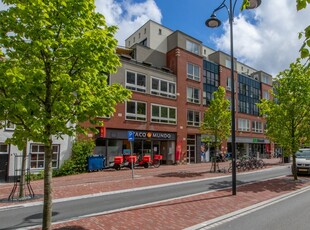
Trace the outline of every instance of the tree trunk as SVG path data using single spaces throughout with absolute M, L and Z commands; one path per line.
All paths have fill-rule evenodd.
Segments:
M 48 144 L 45 145 L 45 157 L 44 178 L 44 196 L 43 217 L 43 222 L 42 229 L 45 230 L 50 230 L 51 228 L 52 208 L 52 137 L 50 136 Z
M 19 186 L 19 198 L 23 198 L 25 196 L 24 192 L 25 182 L 25 174 L 26 168 L 27 152 L 27 142 L 26 140 L 23 150 L 22 155 L 22 159 L 21 172 Z
M 296 158 L 295 154 L 292 154 L 293 161 L 292 164 L 292 171 L 294 179 L 295 180 L 297 180 L 298 179 L 297 174 L 296 162 Z

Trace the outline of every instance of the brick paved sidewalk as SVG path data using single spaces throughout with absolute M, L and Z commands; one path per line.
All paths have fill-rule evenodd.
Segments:
M 237 196 L 232 196 L 230 188 L 223 190 L 189 197 L 141 207 L 130 210 L 116 211 L 118 212 L 75 220 L 53 225 L 53 229 L 150 229 L 183 229 L 248 206 L 298 189 L 305 186 L 310 185 L 308 177 L 295 182 L 289 176 L 268 181 L 242 186 L 237 188 Z M 152 186 L 160 184 L 198 179 L 209 178 L 217 176 L 228 176 L 231 174 L 215 173 L 210 173 L 211 163 L 199 164 L 171 166 L 162 166 L 157 169 L 153 168 L 147 169 L 134 169 L 134 179 L 132 179 L 132 170 L 126 169 L 118 171 L 112 170 L 108 170 L 64 177 L 57 178 L 53 178 L 53 195 L 54 199 L 106 192 L 124 189 L 128 189 L 147 186 Z M 0 207 L 18 204 L 22 202 L 7 202 L 7 196 L 12 188 L 12 184 L 0 184 Z M 30 202 L 42 201 L 43 189 L 43 181 L 34 181 L 32 185 L 37 198 Z M 284 164 L 279 162 L 279 159 L 266 159 L 267 167 L 271 167 Z M 220 168 L 228 167 L 229 162 L 220 163 Z
M 158 168 L 138 168 L 134 169 L 134 180 L 132 177 L 132 171 L 128 167 L 116 172 L 114 169 L 109 169 L 97 172 L 93 172 L 62 177 L 53 178 L 53 199 L 72 197 L 97 193 L 108 192 L 118 190 L 149 186 L 174 182 L 186 181 L 196 179 L 210 178 L 212 177 L 230 175 L 229 173 L 210 173 L 211 163 L 203 163 L 199 164 L 177 165 L 163 165 Z M 22 202 L 13 202 L 7 200 L 13 188 L 13 183 L 8 183 L 6 184 L 0 184 L 0 207 L 18 204 Z M 43 180 L 30 182 L 35 194 L 35 199 L 26 201 L 29 202 L 33 202 L 42 201 L 43 193 Z M 278 158 L 273 159 L 265 159 L 267 167 L 270 167 L 281 164 Z M 220 169 L 228 168 L 230 162 L 223 162 L 219 164 Z

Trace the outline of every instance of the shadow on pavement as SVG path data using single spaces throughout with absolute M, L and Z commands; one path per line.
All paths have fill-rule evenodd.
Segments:
M 290 191 L 294 191 L 304 186 L 305 184 L 310 183 L 310 178 L 301 178 L 295 181 L 292 176 L 288 176 L 284 178 L 283 178 L 268 180 L 269 181 L 255 182 L 255 181 L 251 184 L 245 185 L 247 186 L 242 186 L 238 188 L 238 191 L 247 193 L 249 192 L 254 193 L 258 193 L 266 191 L 271 192 L 277 193 Z
M 54 229 L 56 230 L 86 230 L 86 228 L 79 226 L 74 225 L 70 226 L 63 227 L 57 228 Z
M 179 171 L 177 172 L 169 172 L 156 175 L 156 177 L 171 177 L 188 178 L 198 177 L 202 176 L 208 172 L 197 172 L 183 171 Z

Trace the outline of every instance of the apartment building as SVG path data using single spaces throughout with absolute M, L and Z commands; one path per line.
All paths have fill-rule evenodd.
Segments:
M 124 48 L 118 48 L 117 52 L 120 57 L 122 64 L 117 73 L 110 76 L 110 84 L 119 83 L 133 92 L 132 99 L 124 104 L 119 104 L 114 115 L 108 118 L 101 118 L 104 122 L 104 127 L 97 127 L 101 131 L 94 138 L 96 142 L 95 153 L 105 155 L 108 162 L 112 162 L 114 157 L 129 152 L 132 144 L 134 154 L 163 154 L 163 164 L 186 163 L 195 163 L 200 162 L 201 143 L 202 136 L 199 129 L 203 114 L 212 99 L 212 94 L 220 85 L 227 89 L 227 99 L 231 98 L 231 68 L 230 56 L 220 51 L 216 51 L 203 45 L 202 42 L 180 31 L 173 31 L 155 22 L 150 20 L 126 39 Z M 235 94 L 236 132 L 237 154 L 262 154 L 273 151 L 273 146 L 264 134 L 264 120 L 259 115 L 259 111 L 256 104 L 262 98 L 270 98 L 270 91 L 272 87 L 272 76 L 262 71 L 257 70 L 235 60 Z M 222 152 L 231 152 L 231 138 L 220 147 Z M 128 131 L 133 131 L 135 135 L 134 141 L 130 142 L 128 138 Z
M 115 113 L 110 117 L 97 118 L 104 121 L 104 127 L 98 127 L 99 133 L 95 135 L 89 134 L 96 143 L 95 154 L 105 155 L 107 163 L 112 162 L 115 156 L 129 153 L 132 147 L 134 154 L 162 154 L 164 164 L 187 163 L 200 163 L 201 146 L 206 145 L 201 141 L 203 136 L 198 129 L 203 118 L 203 114 L 212 99 L 212 94 L 221 86 L 226 88 L 227 99 L 231 100 L 231 62 L 228 54 L 204 46 L 201 41 L 180 31 L 173 31 L 155 22 L 150 20 L 125 40 L 126 47 L 119 47 L 117 51 L 122 64 L 117 73 L 110 76 L 109 84 L 119 83 L 133 92 L 131 100 L 125 103 L 117 105 Z M 256 104 L 262 98 L 271 99 L 270 91 L 272 87 L 272 76 L 235 60 L 235 87 L 236 139 L 238 155 L 273 152 L 274 145 L 264 136 L 265 121 L 259 115 L 259 111 Z M 18 174 L 21 152 L 16 146 L 5 144 L 5 140 L 14 133 L 14 125 L 6 123 L 0 133 L 0 181 L 9 180 Z M 58 168 L 71 154 L 72 138 L 66 136 L 62 139 L 53 138 L 54 148 L 53 167 Z M 28 142 L 27 149 L 29 158 L 28 163 L 31 172 L 43 171 L 44 163 L 44 146 L 39 143 Z M 221 147 L 221 151 L 225 153 L 231 152 L 231 137 Z M 134 132 L 134 141 L 130 142 L 128 138 L 128 131 Z

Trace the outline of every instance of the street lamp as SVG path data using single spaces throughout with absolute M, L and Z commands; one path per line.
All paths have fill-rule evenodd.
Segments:
M 215 13 L 221 9 L 226 8 L 229 18 L 230 31 L 231 61 L 231 95 L 232 93 L 231 100 L 232 101 L 231 108 L 231 113 L 232 125 L 231 130 L 232 158 L 232 195 L 236 195 L 236 161 L 237 157 L 236 154 L 235 121 L 235 94 L 234 71 L 234 66 L 233 43 L 233 24 L 234 12 L 237 0 L 234 1 L 234 5 L 231 0 L 230 0 L 229 9 L 226 4 L 225 5 L 226 0 L 223 0 L 223 1 L 213 12 L 210 17 L 205 23 L 207 27 L 213 28 L 218 27 L 221 25 L 221 21 L 216 17 Z M 256 8 L 261 4 L 261 0 L 249 0 L 249 4 L 246 9 L 252 9 Z

